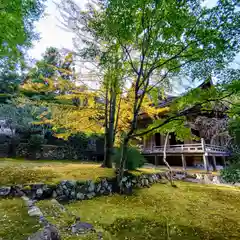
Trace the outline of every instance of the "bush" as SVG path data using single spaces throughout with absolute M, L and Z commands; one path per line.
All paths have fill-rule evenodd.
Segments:
M 39 134 L 34 134 L 36 135 L 31 135 L 30 139 L 28 141 L 28 146 L 29 150 L 33 150 L 33 151 L 38 149 L 40 148 L 43 143 L 44 145 L 45 139 L 44 141 L 44 136 Z
M 222 170 L 221 171 L 221 175 L 223 179 L 227 182 L 231 183 L 235 183 L 240 182 L 240 163 L 234 163 L 232 164 L 228 167 Z
M 30 139 L 28 140 L 27 149 L 30 158 L 34 159 L 38 158 L 37 155 L 37 153 L 41 152 L 42 143 L 43 145 L 45 141 L 44 138 L 44 136 L 39 134 L 33 134 L 35 135 L 31 135 Z
M 143 166 L 145 162 L 145 158 L 143 157 L 138 149 L 133 147 L 129 147 L 127 151 L 127 157 L 125 167 L 125 169 L 130 170 L 134 170 L 138 168 Z M 116 167 L 119 167 L 120 163 L 121 154 L 122 148 L 117 148 L 116 147 L 114 156 L 113 159 L 114 163 L 115 161 Z

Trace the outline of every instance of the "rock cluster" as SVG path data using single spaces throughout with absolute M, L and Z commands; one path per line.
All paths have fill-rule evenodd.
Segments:
M 44 217 L 43 214 L 40 209 L 36 206 L 35 207 L 36 200 L 32 200 L 23 194 L 22 199 L 23 199 L 28 210 L 28 212 L 29 216 L 34 217 L 38 217 L 41 224 L 43 224 L 43 229 L 40 230 L 29 237 L 28 238 L 27 240 L 59 240 L 61 239 L 59 231 L 55 225 L 49 223 Z
M 40 200 L 45 199 L 54 198 L 61 202 L 62 201 L 82 200 L 91 199 L 97 196 L 106 195 L 110 195 L 114 192 L 119 192 L 119 187 L 117 183 L 117 179 L 115 178 L 109 179 L 103 178 L 98 181 L 94 182 L 90 180 L 88 181 L 80 181 L 66 180 L 54 185 L 40 183 L 36 184 L 24 185 L 18 185 L 10 187 L 8 186 L 4 186 L 0 187 L 0 197 L 21 197 L 23 194 L 27 196 L 32 199 Z M 169 177 L 169 173 L 163 172 L 162 173 L 150 174 L 142 174 L 138 176 L 133 175 L 126 173 L 121 182 L 124 195 L 125 194 L 131 194 L 133 189 L 136 188 L 150 187 L 152 184 L 160 182 L 165 184 Z M 173 171 L 173 179 L 176 180 L 188 181 L 200 183 L 213 184 L 226 184 L 220 176 L 209 174 L 191 174 L 181 171 Z
M 80 200 L 91 199 L 97 196 L 106 195 L 110 195 L 114 192 L 119 192 L 118 188 L 117 179 L 115 178 L 109 179 L 103 178 L 98 181 L 94 182 L 90 180 L 88 181 L 81 181 L 65 180 L 55 185 L 44 184 L 42 183 L 26 185 L 18 185 L 10 187 L 0 187 L 0 197 L 21 197 L 23 194 L 32 199 L 40 200 L 45 199 L 54 198 L 61 202 L 64 201 Z M 163 175 L 159 173 L 160 174 L 143 174 L 139 176 L 127 175 L 123 178 L 122 183 L 125 193 L 131 193 L 133 188 L 137 188 L 148 187 L 155 183 L 159 182 L 163 177 Z
M 143 174 L 139 176 L 133 176 L 131 175 L 123 177 L 121 184 L 122 184 L 124 191 L 125 194 L 130 194 L 134 188 L 138 188 L 149 187 L 153 184 L 159 182 L 164 177 L 159 173 L 157 174 Z
M 223 177 L 211 174 L 198 173 L 194 174 L 187 173 L 179 171 L 178 172 L 174 172 L 173 178 L 176 180 L 181 180 L 195 182 L 206 184 L 226 184 L 226 182 L 221 178 Z
M 102 179 L 102 180 L 98 182 L 88 181 L 84 182 L 76 181 L 61 181 L 53 192 L 53 196 L 60 201 L 78 200 L 91 199 L 96 196 L 105 195 L 110 195 L 112 192 L 112 184 L 107 181 L 106 179 Z

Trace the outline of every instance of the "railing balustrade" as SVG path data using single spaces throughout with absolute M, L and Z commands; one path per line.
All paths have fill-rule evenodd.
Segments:
M 168 145 L 166 149 L 166 152 L 169 153 L 204 153 L 204 149 L 202 144 L 201 143 L 197 143 L 195 144 L 186 144 L 172 145 Z M 208 153 L 226 153 L 228 152 L 227 149 L 221 146 L 211 145 L 209 144 L 205 144 L 205 152 Z M 148 148 L 141 146 L 140 148 L 143 153 L 162 153 L 164 150 L 164 146 L 153 146 Z

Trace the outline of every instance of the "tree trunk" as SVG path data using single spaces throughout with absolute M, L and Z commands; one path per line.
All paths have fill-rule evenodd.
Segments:
M 103 167 L 111 168 L 112 166 L 110 155 L 109 148 L 109 129 L 108 112 L 108 108 L 109 104 L 108 97 L 109 92 L 108 83 L 107 83 L 105 95 L 105 126 L 105 130 L 104 147 L 104 160 L 102 164 L 102 168 Z
M 166 165 L 169 170 L 169 180 L 172 186 L 174 186 L 172 174 L 172 170 L 169 164 L 166 159 L 167 155 L 166 154 L 167 143 L 169 138 L 169 133 L 167 133 L 165 140 L 165 142 L 163 152 L 163 161 L 165 165 Z
M 127 137 L 123 139 L 125 140 L 123 142 L 121 156 L 119 170 L 117 178 L 119 189 L 120 187 L 120 193 L 123 193 L 123 187 L 121 183 L 122 180 L 124 176 L 125 167 L 126 163 L 127 151 L 129 139 L 128 135 Z
M 116 103 L 116 94 L 113 88 L 112 87 L 111 96 L 111 100 L 109 118 L 109 127 L 108 132 L 109 136 L 108 138 L 109 142 L 108 146 L 109 150 L 109 166 L 111 165 L 112 168 L 112 159 L 114 152 L 113 154 L 114 146 L 114 131 L 115 121 Z

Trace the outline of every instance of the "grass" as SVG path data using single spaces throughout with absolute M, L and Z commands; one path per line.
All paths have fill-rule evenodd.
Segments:
M 236 188 L 232 188 L 201 185 L 190 183 L 178 182 L 178 188 L 173 188 L 167 185 L 157 184 L 148 189 L 143 189 L 135 192 L 134 196 L 121 196 L 117 195 L 110 197 L 103 197 L 88 201 L 72 203 L 66 206 L 70 211 L 77 215 L 81 216 L 84 221 L 94 224 L 98 229 L 102 229 L 105 235 L 105 239 L 117 239 L 115 240 L 134 239 L 143 240 L 148 239 L 153 240 L 168 239 L 174 240 L 187 239 L 191 240 L 204 239 L 240 239 L 240 190 Z M 43 201 L 39 204 L 52 221 L 66 227 L 69 221 L 69 217 L 63 215 L 58 219 L 52 217 L 53 212 L 56 212 L 49 201 Z M 64 239 L 73 240 L 77 239 L 63 232 Z M 88 239 L 95 239 L 93 236 Z
M 33 161 L 21 159 L 0 158 L 0 185 L 26 184 L 35 183 L 50 183 L 48 184 L 56 183 L 62 180 L 95 180 L 101 177 L 114 177 L 114 169 L 101 168 L 100 164 L 75 161 L 70 161 L 64 160 L 60 161 L 38 160 Z M 150 167 L 142 168 L 137 171 L 129 171 L 135 175 L 140 175 L 143 173 L 148 174 L 152 173 L 163 172 L 167 170 L 167 167 L 160 166 L 156 168 Z M 204 170 L 199 170 L 189 169 L 188 172 L 191 173 L 204 173 Z M 178 168 L 173 168 L 173 170 L 181 170 Z M 217 172 L 214 174 L 218 174 Z
M 4 159 L 0 159 L 0 184 L 2 185 L 23 184 L 27 184 L 39 182 L 48 183 L 54 183 L 58 182 L 62 180 L 95 180 L 100 177 L 114 177 L 114 169 L 109 169 L 101 168 L 99 164 L 84 163 L 60 161 L 44 161 L 40 160 L 32 161 L 26 160 Z
M 26 207 L 25 207 L 23 202 L 22 199 L 0 199 L 0 233 L 0 239 L 3 240 L 10 240 L 27 239 L 28 236 L 34 232 L 38 231 L 40 227 L 36 219 L 33 218 L 28 216 Z
M 173 188 L 168 185 L 156 184 L 150 188 L 138 190 L 133 196 L 122 196 L 116 195 L 109 197 L 102 197 L 80 202 L 74 202 L 65 206 L 69 211 L 81 217 L 83 221 L 91 223 L 100 231 L 104 232 L 104 240 L 146 240 L 144 239 L 153 240 L 209 240 L 240 239 L 240 190 L 236 188 L 224 187 L 217 187 L 213 185 L 204 185 L 189 183 L 177 182 L 177 188 Z M 0 200 L 0 215 L 2 211 L 7 217 L 0 219 L 0 224 L 8 227 L 5 229 L 1 227 L 0 240 L 3 235 L 5 240 L 22 240 L 26 239 L 26 235 L 36 230 L 36 223 L 33 219 L 26 216 L 26 210 L 21 204 L 20 200 Z M 50 221 L 54 223 L 61 229 L 62 239 L 66 240 L 89 239 L 93 240 L 97 239 L 95 235 L 89 235 L 85 237 L 73 236 L 65 231 L 65 227 L 71 225 L 74 221 L 65 213 L 61 213 L 58 208 L 53 206 L 51 201 L 46 200 L 38 203 L 41 209 Z

